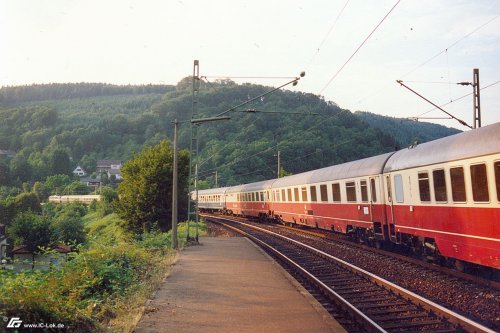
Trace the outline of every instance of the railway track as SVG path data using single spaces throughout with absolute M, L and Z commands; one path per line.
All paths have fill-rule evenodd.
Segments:
M 207 220 L 221 223 L 228 227 L 241 233 L 250 238 L 274 257 L 292 273 L 314 296 L 318 297 L 319 302 L 350 331 L 385 332 L 495 332 L 487 328 L 407 290 L 338 258 L 290 238 L 234 219 L 206 217 Z

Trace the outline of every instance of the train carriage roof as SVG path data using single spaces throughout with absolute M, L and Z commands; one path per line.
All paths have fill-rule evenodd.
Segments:
M 390 172 L 410 168 L 448 162 L 486 155 L 500 152 L 500 122 L 491 125 L 446 137 L 428 142 L 396 152 L 388 160 L 383 172 Z
M 277 180 L 275 179 L 271 179 L 273 180 L 268 180 L 246 184 L 230 187 L 227 193 L 237 193 L 244 192 L 259 191 L 263 191 L 267 190 L 271 188 L 273 183 Z
M 225 194 L 226 190 L 230 187 L 223 187 L 221 188 L 216 188 L 210 189 L 198 190 L 198 195 L 218 195 Z M 190 192 L 193 193 L 194 191 Z
M 300 185 L 307 184 L 311 184 L 329 181 L 380 174 L 386 161 L 393 153 L 393 152 L 345 163 L 324 168 L 290 176 L 278 179 L 276 181 L 273 185 L 273 188 L 277 188 Z

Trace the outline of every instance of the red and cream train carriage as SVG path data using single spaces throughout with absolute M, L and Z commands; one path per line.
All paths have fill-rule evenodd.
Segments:
M 438 251 L 442 256 L 459 260 L 456 264 L 461 265 L 461 261 L 499 268 L 500 264 L 500 123 L 422 144 L 396 152 L 388 160 L 384 169 L 385 186 L 391 190 L 385 192 L 387 221 L 392 241 L 426 249 L 432 252 Z
M 200 191 L 200 199 L 207 193 L 224 198 L 225 206 L 221 211 L 239 215 L 271 218 L 287 223 L 302 224 L 348 234 L 369 242 L 387 242 L 409 246 L 416 250 L 452 259 L 459 267 L 464 261 L 500 269 L 500 122 L 486 127 L 451 136 L 398 151 L 277 179 L 226 188 Z M 200 200 L 200 208 L 208 204 Z

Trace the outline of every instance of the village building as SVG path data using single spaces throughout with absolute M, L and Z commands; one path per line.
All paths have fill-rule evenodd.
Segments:
M 119 160 L 98 160 L 97 163 L 96 171 L 98 174 L 102 173 L 106 173 L 110 179 L 112 175 L 117 180 L 122 180 L 121 174 L 120 170 L 122 166 L 122 162 Z
M 80 177 L 85 176 L 86 174 L 85 170 L 80 166 L 79 165 L 73 170 L 73 174 Z

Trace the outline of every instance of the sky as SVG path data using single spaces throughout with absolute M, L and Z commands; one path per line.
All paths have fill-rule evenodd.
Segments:
M 262 1 L 214 0 L 210 1 L 176 0 L 0 0 L 0 87 L 37 83 L 94 82 L 118 84 L 174 84 L 193 73 L 193 60 L 200 60 L 199 73 L 210 81 L 225 76 L 239 83 L 248 82 L 276 87 L 305 71 L 306 75 L 297 86 L 285 88 L 322 96 L 343 108 L 354 112 L 360 110 L 393 117 L 422 117 L 419 121 L 428 121 L 463 130 L 468 130 L 453 119 L 434 119 L 448 116 L 396 82 L 401 79 L 405 84 L 456 117 L 473 126 L 473 99 L 471 86 L 462 86 L 455 83 L 473 81 L 473 68 L 479 68 L 482 126 L 500 121 L 500 0 L 494 0 L 288 0 Z

